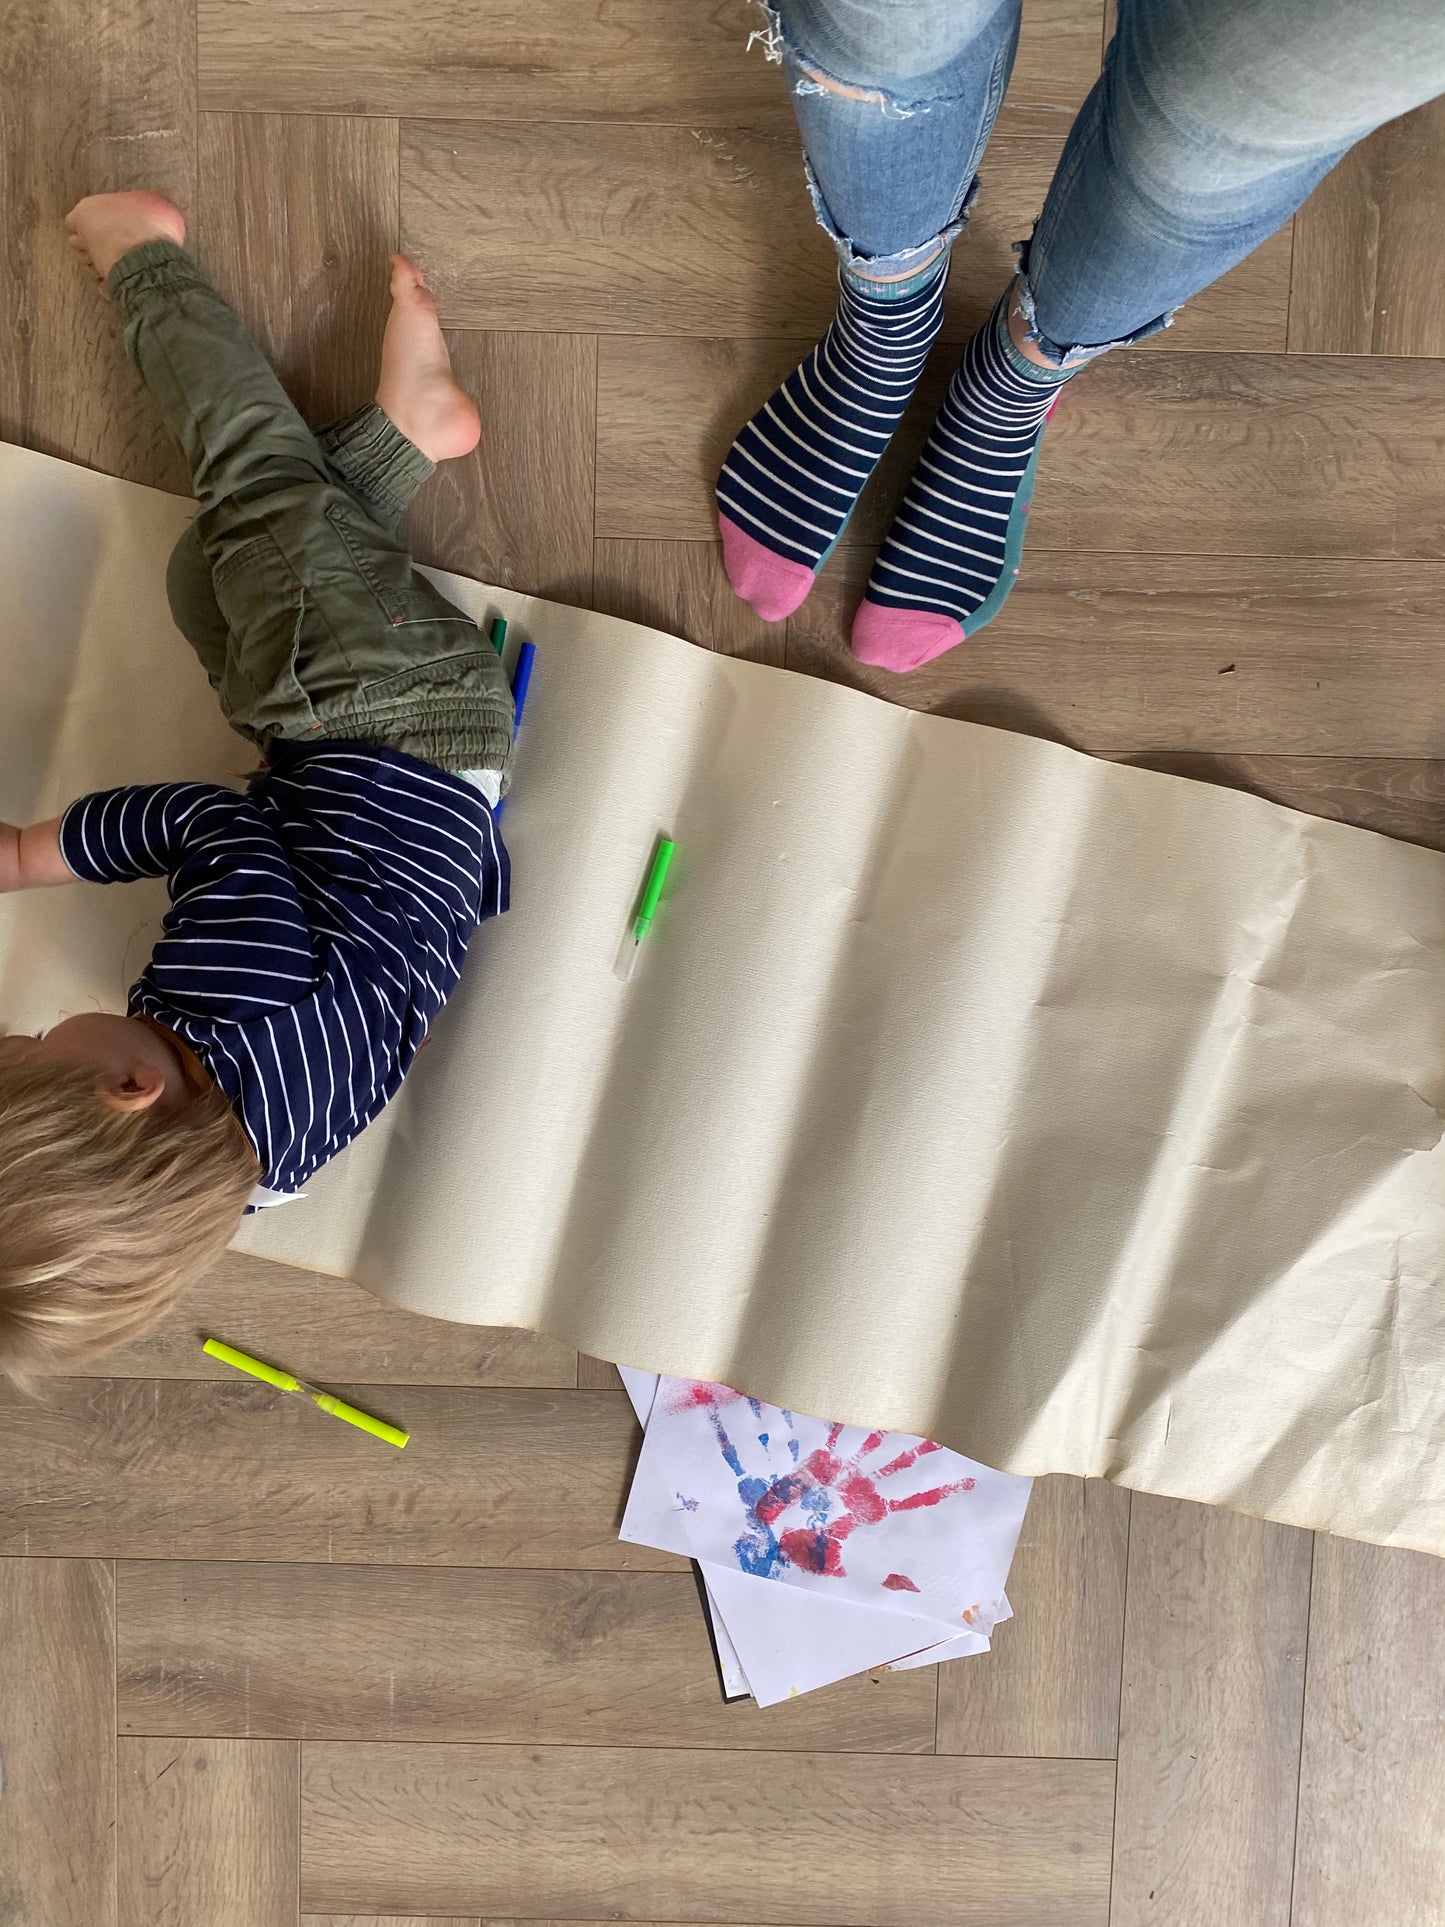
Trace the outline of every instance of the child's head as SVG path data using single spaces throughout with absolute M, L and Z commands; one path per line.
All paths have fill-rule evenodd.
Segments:
M 136 1334 L 155 1321 L 180 1291 L 219 1257 L 234 1233 L 257 1177 L 256 1159 L 224 1094 L 204 1076 L 192 1078 L 165 1037 L 136 1019 L 98 1014 L 68 1020 L 41 1039 L 0 1034 L 0 1369 L 22 1381 L 68 1366 Z

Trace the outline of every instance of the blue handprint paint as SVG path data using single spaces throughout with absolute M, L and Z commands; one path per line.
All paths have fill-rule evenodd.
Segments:
M 728 1434 L 717 1404 L 709 1406 L 712 1426 L 724 1459 L 737 1481 L 738 1492 L 748 1524 L 733 1546 L 740 1570 L 752 1576 L 772 1578 L 791 1561 L 771 1523 L 792 1503 L 801 1503 L 811 1528 L 822 1538 L 830 1509 L 829 1496 L 795 1472 L 776 1480 L 748 1474 Z M 790 1434 L 788 1445 L 795 1466 L 799 1455 L 799 1441 L 792 1435 L 793 1415 L 784 1411 Z M 762 1416 L 758 1401 L 747 1400 L 757 1418 Z M 760 1442 L 766 1450 L 770 1437 L 760 1433 Z

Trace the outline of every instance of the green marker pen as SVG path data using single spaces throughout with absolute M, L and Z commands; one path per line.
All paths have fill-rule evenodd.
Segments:
M 490 626 L 490 640 L 498 656 L 502 656 L 504 650 L 508 628 L 508 624 L 505 618 L 499 616 L 494 618 Z
M 658 843 L 636 913 L 625 935 L 617 964 L 617 973 L 624 981 L 630 977 L 637 953 L 654 920 L 676 848 L 675 841 L 663 836 Z
M 633 925 L 634 940 L 640 944 L 653 922 L 676 847 L 672 840 L 663 837 L 659 843 L 645 887 L 640 907 Z

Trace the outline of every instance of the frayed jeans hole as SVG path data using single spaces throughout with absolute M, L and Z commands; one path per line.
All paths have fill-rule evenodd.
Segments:
M 765 0 L 754 0 L 765 17 L 765 25 L 750 31 L 744 52 L 751 53 L 755 46 L 760 48 L 766 60 L 773 64 L 782 64 L 785 46 L 779 13 Z

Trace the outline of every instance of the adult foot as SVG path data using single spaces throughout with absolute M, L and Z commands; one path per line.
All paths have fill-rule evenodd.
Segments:
M 1072 371 L 1033 364 L 1010 339 L 1007 294 L 967 347 L 893 523 L 880 550 L 852 628 L 852 651 L 860 660 L 901 673 L 918 667 L 975 633 L 999 612 L 1019 573 L 1024 534 L 1044 425 Z
M 818 571 L 837 542 L 861 492 L 903 414 L 941 324 L 946 263 L 941 260 L 931 280 L 901 297 L 876 295 L 842 277 L 838 311 L 822 341 L 743 428 L 724 461 L 716 486 L 724 566 L 734 591 L 768 621 L 781 621 L 803 602 Z
M 110 270 L 125 253 L 147 241 L 166 240 L 181 246 L 186 236 L 185 220 L 179 209 L 161 195 L 146 190 L 91 195 L 78 202 L 64 218 L 70 246 L 80 254 L 105 289 Z
M 402 255 L 393 255 L 390 289 L 392 303 L 385 329 L 377 403 L 400 432 L 435 463 L 468 454 L 480 439 L 481 423 L 476 403 L 455 383 L 434 300 L 419 269 Z

